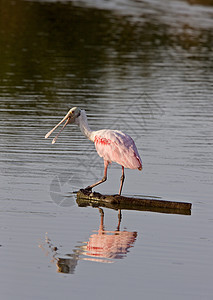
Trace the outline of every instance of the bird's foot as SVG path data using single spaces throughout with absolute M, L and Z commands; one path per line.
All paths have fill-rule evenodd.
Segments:
M 84 189 L 87 191 L 92 191 L 92 188 L 93 187 L 89 186 Z
M 91 195 L 92 193 L 92 187 L 89 186 L 84 189 L 88 195 Z
M 90 196 L 92 193 L 92 189 L 89 185 L 88 187 L 82 189 L 82 192 L 88 196 Z

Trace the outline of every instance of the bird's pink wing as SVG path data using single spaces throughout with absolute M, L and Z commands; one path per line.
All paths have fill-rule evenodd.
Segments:
M 137 149 L 134 142 L 132 138 L 126 134 L 122 133 L 121 131 L 111 130 L 101 130 L 96 133 L 94 141 L 96 149 L 99 155 L 105 160 L 111 162 L 115 162 L 127 168 L 134 169 L 142 169 L 142 162 Z

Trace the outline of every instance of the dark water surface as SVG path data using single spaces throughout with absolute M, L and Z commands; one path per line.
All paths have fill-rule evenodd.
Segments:
M 133 1 L 129 0 L 113 1 L 17 1 L 0 0 L 0 6 L 0 175 L 1 192 L 0 199 L 0 219 L 1 233 L 0 248 L 1 266 L 0 271 L 1 299 L 152 299 L 212 299 L 213 291 L 213 238 L 212 234 L 213 220 L 212 182 L 213 178 L 213 94 L 213 8 L 212 1 Z M 127 170 L 123 194 L 192 202 L 192 215 L 169 214 L 124 209 L 120 225 L 117 210 L 104 209 L 104 217 L 97 208 L 77 206 L 74 192 L 101 178 L 103 173 L 103 162 L 94 149 L 94 145 L 84 138 L 76 126 L 67 126 L 55 145 L 51 145 L 51 139 L 45 140 L 44 136 L 74 105 L 87 111 L 90 127 L 95 130 L 106 128 L 122 129 L 133 137 L 143 161 L 144 171 Z M 121 166 L 112 164 L 109 170 L 108 181 L 95 189 L 101 193 L 118 193 L 121 171 Z

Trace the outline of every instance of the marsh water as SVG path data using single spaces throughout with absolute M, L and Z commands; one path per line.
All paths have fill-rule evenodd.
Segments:
M 212 299 L 213 291 L 212 279 L 213 275 L 213 201 L 212 197 L 213 163 L 213 80 L 213 8 L 212 1 L 145 1 L 122 0 L 118 1 L 32 1 L 0 0 L 0 7 L 0 170 L 0 223 L 1 229 L 0 250 L 1 264 L 0 273 L 0 299 L 143 299 Z M 127 170 L 123 191 L 124 195 L 193 203 L 190 214 L 175 214 L 162 212 L 131 210 L 123 210 L 120 222 L 117 209 L 78 206 L 74 192 L 103 177 L 103 162 L 96 152 L 93 144 L 84 138 L 77 126 L 67 126 L 54 145 L 43 137 L 74 105 L 86 110 L 90 127 L 95 130 L 106 128 L 119 129 L 132 136 L 143 161 L 143 171 Z M 104 194 L 118 194 L 121 171 L 121 167 L 113 162 L 109 169 L 108 181 L 94 189 Z

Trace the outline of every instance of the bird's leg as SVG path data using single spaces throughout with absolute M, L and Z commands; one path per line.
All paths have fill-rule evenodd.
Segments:
M 122 171 L 121 180 L 119 192 L 119 195 L 121 195 L 122 187 L 123 187 L 123 183 L 125 178 L 124 172 L 124 168 L 122 165 Z
M 85 188 L 87 190 L 92 190 L 92 188 L 106 181 L 107 179 L 107 170 L 109 162 L 108 161 L 104 161 L 104 167 L 105 165 L 104 172 L 104 177 L 99 181 Z

